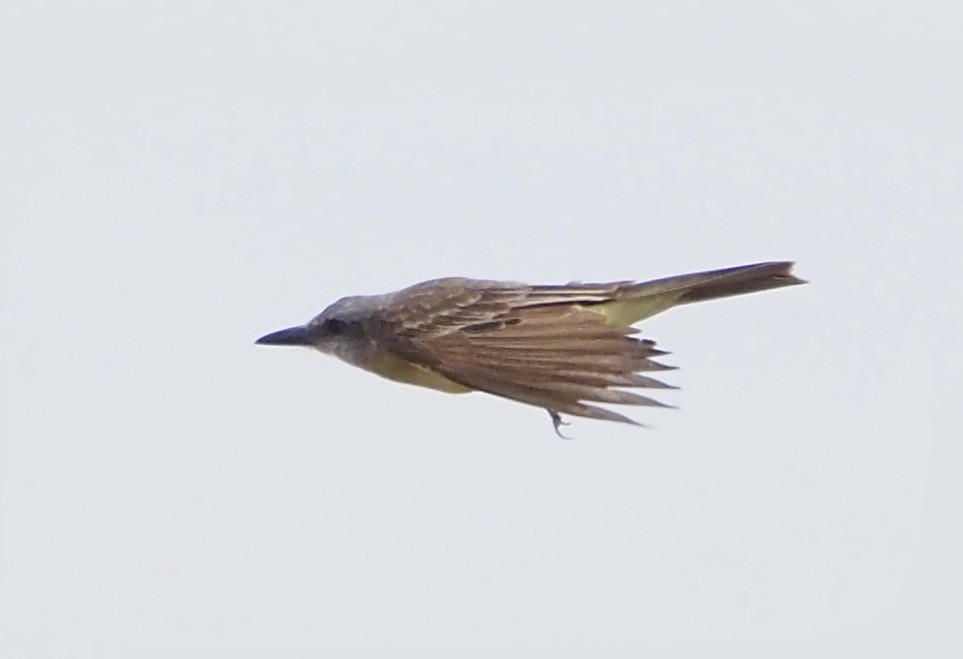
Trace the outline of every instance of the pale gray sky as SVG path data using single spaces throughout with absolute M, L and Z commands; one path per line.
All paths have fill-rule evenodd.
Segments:
M 960 8 L 951 2 L 585 2 L 192 2 L 7 2 L 0 8 L 2 288 L 2 440 L 0 444 L 0 656 L 12 658 L 417 656 L 422 657 L 746 657 L 959 656 L 963 541 L 960 520 L 961 225 L 963 194 Z M 644 323 L 643 330 L 672 353 L 675 410 L 632 410 L 652 431 L 576 419 L 571 443 L 557 440 L 545 412 L 482 395 L 457 397 L 396 385 L 308 351 L 254 348 L 258 335 L 305 320 L 341 295 L 384 292 L 442 274 L 556 282 L 654 277 L 770 259 L 795 259 L 808 286 L 684 308 Z

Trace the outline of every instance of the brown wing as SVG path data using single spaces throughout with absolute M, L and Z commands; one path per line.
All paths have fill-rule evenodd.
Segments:
M 654 400 L 619 388 L 624 387 L 672 388 L 640 372 L 670 369 L 651 358 L 665 353 L 656 349 L 653 342 L 630 337 L 637 330 L 609 325 L 604 316 L 583 307 L 610 300 L 622 283 L 563 287 L 531 287 L 521 284 L 450 279 L 428 282 L 397 293 L 367 331 L 383 348 L 466 386 L 517 401 L 573 415 L 631 423 L 636 423 L 625 416 L 584 401 L 638 405 L 665 406 Z

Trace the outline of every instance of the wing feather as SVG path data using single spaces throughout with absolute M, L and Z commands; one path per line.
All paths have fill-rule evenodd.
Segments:
M 623 283 L 568 287 L 532 287 L 521 284 L 452 279 L 421 284 L 397 293 L 367 333 L 397 356 L 430 369 L 451 380 L 477 390 L 570 415 L 630 423 L 636 423 L 622 414 L 588 404 L 584 401 L 637 406 L 669 407 L 661 402 L 623 389 L 628 388 L 674 388 L 639 372 L 673 369 L 651 359 L 667 353 L 656 348 L 653 340 L 633 338 L 637 330 L 608 324 L 605 316 L 590 310 L 590 305 L 611 300 Z

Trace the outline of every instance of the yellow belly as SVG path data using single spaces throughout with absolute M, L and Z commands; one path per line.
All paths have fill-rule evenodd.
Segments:
M 472 390 L 424 367 L 408 362 L 391 354 L 381 357 L 378 361 L 377 368 L 374 372 L 388 379 L 399 382 L 416 385 L 449 393 L 466 393 Z

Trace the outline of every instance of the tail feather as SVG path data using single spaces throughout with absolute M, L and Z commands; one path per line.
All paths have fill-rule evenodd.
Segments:
M 791 273 L 793 262 L 768 262 L 676 276 L 622 286 L 617 292 L 615 300 L 597 305 L 613 324 L 627 326 L 678 305 L 767 290 L 806 283 Z
M 773 289 L 807 283 L 791 274 L 793 263 L 789 262 L 781 263 L 763 263 L 726 269 L 702 274 L 705 279 L 696 275 L 700 280 L 688 287 L 679 299 L 680 304 L 695 302 Z

